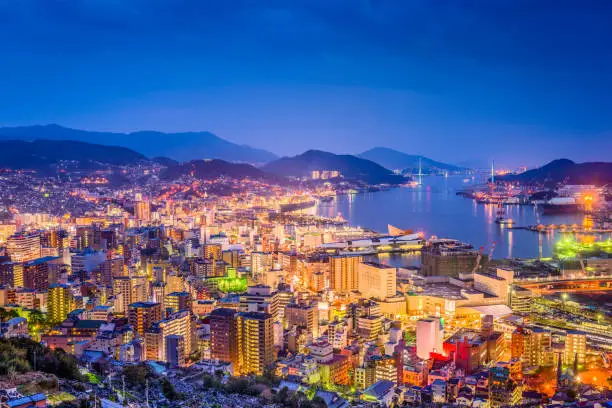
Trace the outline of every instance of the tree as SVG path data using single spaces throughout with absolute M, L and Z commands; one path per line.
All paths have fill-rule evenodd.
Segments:
M 35 310 L 30 311 L 28 318 L 28 327 L 31 333 L 35 339 L 39 340 L 39 336 L 41 332 L 45 331 L 47 328 L 49 323 L 45 314 L 41 311 L 37 309 L 33 309 Z
M 161 388 L 162 392 L 167 399 L 171 401 L 174 400 L 179 399 L 183 399 L 184 395 L 180 393 L 177 392 L 172 384 L 168 379 L 164 377 L 164 378 L 161 379 Z
M 2 308 L 0 308 L 0 321 L 2 322 L 6 322 L 11 319 L 17 317 L 19 317 L 17 310 L 13 309 L 9 309 L 9 310 Z
M 144 364 L 139 364 L 137 365 L 132 365 L 126 366 L 123 370 L 123 375 L 127 384 L 131 386 L 144 386 L 148 376 L 149 376 L 149 371 L 148 367 Z
M 220 381 L 214 376 L 207 373 L 205 373 L 202 378 L 203 382 L 203 388 L 206 389 L 218 389 L 222 388 L 222 385 Z
M 273 402 L 281 404 L 286 402 L 287 401 L 289 396 L 288 393 L 288 389 L 287 387 L 283 387 L 283 388 L 279 390 L 279 392 L 274 395 L 273 398 Z

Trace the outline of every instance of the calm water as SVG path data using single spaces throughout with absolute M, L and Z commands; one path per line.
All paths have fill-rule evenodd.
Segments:
M 400 228 L 421 231 L 428 237 L 435 235 L 441 238 L 453 238 L 468 242 L 477 248 L 484 246 L 488 252 L 492 243 L 497 242 L 493 258 L 505 258 L 509 257 L 528 258 L 547 257 L 551 256 L 553 243 L 558 239 L 556 234 L 540 234 L 523 230 L 510 230 L 495 223 L 495 206 L 478 204 L 472 200 L 456 195 L 456 192 L 467 186 L 462 177 L 426 177 L 423 181 L 424 185 L 414 188 L 397 188 L 386 191 L 339 196 L 332 202 L 319 205 L 317 211 L 319 215 L 333 217 L 339 213 L 353 225 L 366 227 L 386 234 L 388 223 Z M 534 206 L 506 206 L 508 217 L 513 219 L 516 227 L 538 224 Z M 581 224 L 583 217 L 579 215 L 541 215 L 540 222 L 544 224 Z

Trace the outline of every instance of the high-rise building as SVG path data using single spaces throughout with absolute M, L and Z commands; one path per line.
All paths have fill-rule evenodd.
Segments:
M 71 259 L 72 273 L 84 272 L 87 274 L 93 274 L 94 271 L 99 269 L 106 260 L 106 254 L 101 251 L 94 251 L 90 249 L 86 249 L 82 251 L 71 255 Z
M 7 239 L 7 253 L 13 262 L 27 262 L 41 257 L 41 238 L 38 233 L 20 234 L 14 234 Z
M 271 253 L 267 252 L 251 252 L 251 270 L 252 276 L 259 276 L 272 269 L 273 261 Z
M 155 302 L 160 303 L 162 306 L 162 310 L 165 310 L 165 292 L 166 284 L 162 282 L 154 282 L 151 286 L 151 299 Z
M 151 220 L 150 207 L 150 203 L 147 199 L 142 201 L 137 201 L 135 205 L 134 213 L 137 220 L 146 222 Z
M 108 259 L 103 262 L 95 274 L 96 282 L 103 285 L 108 286 L 112 285 L 112 282 L 115 277 L 125 276 L 124 260 L 123 257 L 115 257 L 117 258 Z
M 235 371 L 239 368 L 238 353 L 238 332 L 236 315 L 237 313 L 235 310 L 227 308 L 214 309 L 209 315 L 210 327 L 210 340 L 211 358 L 232 363 Z
M 207 243 L 201 246 L 201 248 L 202 254 L 205 259 L 209 259 L 218 260 L 222 258 L 222 246 L 221 244 L 211 243 Z
M 575 366 L 579 367 L 584 366 L 586 358 L 586 335 L 584 332 L 574 331 L 568 331 L 566 338 L 563 356 L 563 363 L 569 366 Z
M 129 305 L 128 310 L 128 321 L 133 327 L 135 331 L 139 336 L 144 337 L 146 331 L 156 323 L 162 319 L 162 308 L 160 303 L 150 302 L 137 302 Z
M 552 335 L 550 331 L 537 327 L 524 328 L 520 327 L 512 333 L 511 354 L 511 358 L 521 358 L 527 365 L 543 367 L 549 367 L 554 365 L 554 353 L 552 349 Z
M 2 285 L 10 287 L 23 286 L 23 282 L 19 285 L 15 285 L 15 276 L 18 268 L 23 268 L 23 264 L 15 262 L 8 261 L 6 262 L 0 263 L 0 285 Z
M 222 251 L 222 260 L 226 262 L 229 266 L 236 268 L 240 266 L 240 251 L 235 249 L 230 249 L 228 250 Z
M 179 335 L 167 335 L 166 338 L 166 347 L 165 351 L 166 357 L 166 362 L 170 364 L 168 365 L 173 368 L 185 365 L 187 360 L 184 352 L 185 342 L 183 336 Z
M 334 321 L 329 324 L 327 330 L 327 334 L 328 340 L 332 345 L 335 350 L 340 350 L 347 346 L 348 342 L 348 328 L 344 321 Z
M 288 304 L 285 308 L 285 319 L 287 327 L 297 326 L 306 328 L 308 333 L 311 333 L 315 340 L 319 335 L 319 326 L 318 311 L 315 305 Z
M 76 247 L 77 251 L 82 251 L 86 249 L 94 250 L 94 248 L 95 234 L 94 230 L 100 231 L 93 225 L 82 225 L 76 227 Z
M 534 294 L 530 290 L 515 286 L 511 289 L 510 300 L 510 306 L 513 312 L 528 313 L 530 312 L 532 307 Z
M 521 404 L 522 394 L 522 387 L 511 379 L 510 371 L 508 367 L 501 366 L 491 367 L 489 374 L 489 379 L 488 383 L 489 387 L 489 396 L 490 406 L 494 408 L 512 406 L 517 406 Z
M 269 313 L 275 322 L 279 319 L 278 300 L 277 292 L 273 291 L 270 286 L 264 285 L 255 285 L 247 287 L 247 292 L 240 295 L 240 300 L 239 311 L 244 312 L 258 312 Z
M 167 362 L 168 350 L 167 342 L 168 336 L 176 335 L 182 337 L 183 341 L 181 361 L 186 362 L 191 354 L 194 350 L 195 344 L 194 338 L 195 330 L 191 312 L 188 310 L 172 314 L 149 329 L 145 333 L 146 357 L 148 359 Z
M 184 310 L 191 310 L 191 296 L 189 292 L 173 292 L 166 295 L 164 303 L 164 307 L 172 313 Z
M 199 278 L 206 278 L 214 276 L 214 262 L 210 259 L 206 258 L 202 259 L 198 258 L 193 262 L 191 267 L 193 275 Z
M 115 298 L 115 312 L 119 314 L 125 314 L 129 311 L 129 306 L 132 302 L 132 292 L 133 286 L 131 277 L 126 276 L 121 277 L 117 277 L 113 279 L 113 295 Z
M 51 229 L 44 232 L 41 236 L 41 245 L 44 247 L 61 249 L 65 249 L 69 248 L 69 239 L 67 231 L 59 229 Z
M 430 353 L 434 352 L 441 353 L 443 350 L 443 328 L 439 318 L 429 318 L 417 321 L 416 330 L 416 346 L 417 356 L 422 359 L 426 360 L 430 358 Z
M 50 287 L 48 293 L 47 305 L 48 313 L 48 319 L 50 322 L 57 323 L 64 321 L 73 309 L 74 304 L 74 300 L 69 286 L 61 284 L 55 284 Z
M 385 356 L 378 356 L 372 357 L 375 365 L 375 381 L 387 380 L 396 383 L 398 376 L 398 369 L 395 358 L 386 354 Z
M 357 255 L 340 255 L 330 257 L 330 288 L 336 292 L 340 293 L 353 291 L 359 289 L 358 275 L 359 264 L 362 260 L 362 257 Z
M 382 315 L 365 315 L 357 317 L 357 325 L 358 331 L 360 336 L 370 341 L 375 341 L 382 330 L 383 319 Z
M 104 250 L 112 250 L 117 248 L 118 243 L 117 236 L 117 232 L 113 229 L 103 229 L 100 231 L 101 247 Z
M 239 373 L 243 375 L 248 374 L 262 375 L 265 368 L 271 365 L 275 359 L 273 325 L 273 318 L 269 313 L 249 312 L 238 313 L 237 319 L 238 339 Z
M 297 253 L 292 251 L 293 252 L 280 252 L 278 255 L 278 261 L 281 266 L 282 270 L 286 272 L 291 276 L 295 275 L 297 271 L 297 266 L 298 260 Z
M 395 296 L 397 291 L 396 276 L 396 268 L 386 265 L 370 262 L 362 262 L 358 264 L 358 288 L 364 298 L 376 298 L 382 300 Z
M 52 257 L 45 257 L 32 260 L 25 262 L 23 266 L 23 287 L 40 291 L 46 291 L 49 286 L 49 262 L 57 258 Z

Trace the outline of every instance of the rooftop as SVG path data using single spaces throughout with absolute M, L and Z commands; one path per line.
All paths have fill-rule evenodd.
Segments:
M 29 406 L 34 405 L 38 402 L 42 401 L 46 401 L 46 395 L 42 393 L 39 393 L 27 396 L 5 402 L 9 408 L 16 407 L 27 404 Z

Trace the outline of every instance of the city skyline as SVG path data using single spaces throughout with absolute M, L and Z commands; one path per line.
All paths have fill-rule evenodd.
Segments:
M 234 142 L 266 149 L 280 155 L 295 155 L 311 148 L 354 154 L 379 145 L 455 163 L 471 159 L 494 159 L 506 165 L 539 165 L 561 156 L 577 161 L 603 161 L 612 146 L 609 85 L 610 51 L 609 2 L 593 2 L 583 6 L 572 2 L 557 2 L 554 7 L 530 2 L 478 3 L 471 7 L 431 2 L 295 2 L 287 6 L 265 1 L 256 5 L 235 1 L 213 4 L 207 2 L 163 3 L 70 2 L 22 2 L 0 2 L 0 14 L 5 17 L 0 32 L 13 40 L 1 43 L 0 50 L 9 63 L 0 68 L 5 96 L 0 115 L 1 126 L 53 123 L 90 130 L 133 131 L 146 129 L 164 131 L 209 131 Z

